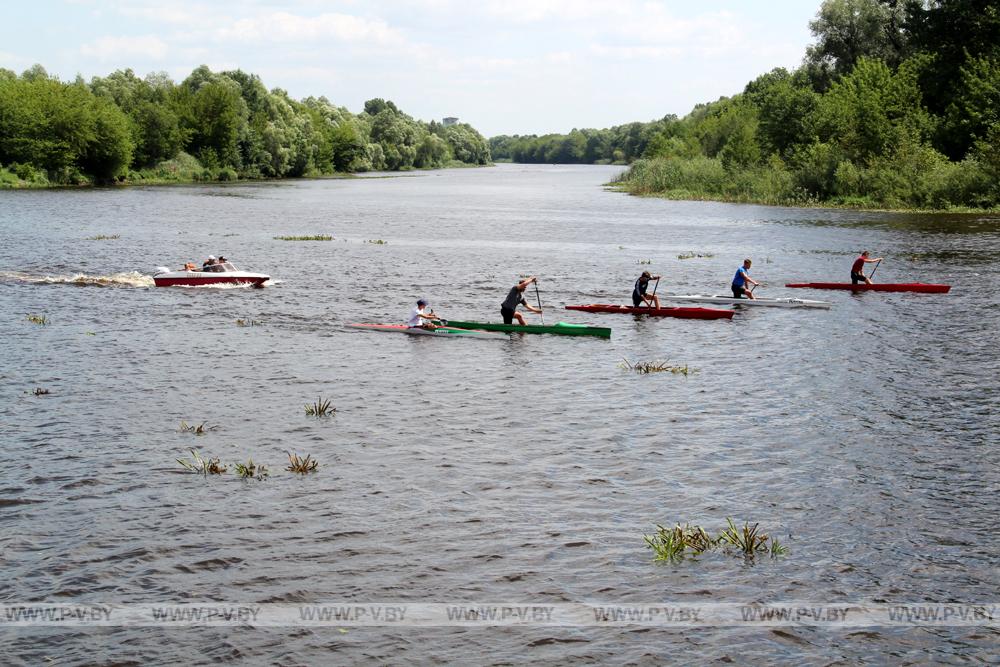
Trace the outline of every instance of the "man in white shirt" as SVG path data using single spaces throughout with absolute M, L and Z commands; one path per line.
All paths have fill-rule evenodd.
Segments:
M 424 299 L 418 299 L 416 306 L 412 309 L 407 323 L 408 327 L 415 328 L 426 328 L 433 329 L 438 327 L 432 321 L 439 319 L 432 310 L 427 310 L 429 305 Z

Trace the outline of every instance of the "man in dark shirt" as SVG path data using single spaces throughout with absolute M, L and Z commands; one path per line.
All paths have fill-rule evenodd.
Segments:
M 529 305 L 524 298 L 523 293 L 528 286 L 537 281 L 537 277 L 533 276 L 519 282 L 511 288 L 506 298 L 501 305 L 501 314 L 505 324 L 512 324 L 515 318 L 520 326 L 526 324 L 522 315 L 515 310 L 519 304 L 535 314 L 541 314 L 542 310 Z
M 632 295 L 632 300 L 635 307 L 645 306 L 660 309 L 660 299 L 655 294 L 647 295 L 646 291 L 650 280 L 660 281 L 661 276 L 657 275 L 655 276 L 651 275 L 649 271 L 644 271 L 635 283 Z

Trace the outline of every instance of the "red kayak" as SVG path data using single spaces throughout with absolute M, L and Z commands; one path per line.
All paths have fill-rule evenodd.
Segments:
M 792 288 L 833 289 L 859 291 L 898 292 L 943 293 L 947 293 L 950 289 L 951 285 L 919 283 L 903 283 L 899 284 L 881 283 L 872 284 L 830 283 L 817 282 L 813 283 L 798 283 L 786 284 L 785 287 Z
M 647 315 L 693 319 L 718 319 L 722 318 L 729 319 L 733 317 L 734 311 L 730 310 L 698 307 L 671 307 L 657 308 L 607 304 L 588 304 L 586 305 L 571 305 L 565 306 L 566 309 L 590 312 L 632 314 L 643 314 Z

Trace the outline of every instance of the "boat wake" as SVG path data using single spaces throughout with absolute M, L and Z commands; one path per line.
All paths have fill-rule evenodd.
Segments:
M 33 275 L 21 272 L 0 272 L 0 281 L 18 282 L 34 284 L 87 286 L 128 288 L 150 288 L 154 286 L 153 277 L 134 271 L 104 275 L 88 275 L 81 273 L 70 275 Z

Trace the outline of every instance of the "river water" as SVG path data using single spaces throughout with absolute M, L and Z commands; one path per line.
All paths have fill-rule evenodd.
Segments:
M 0 567 L 0 603 L 442 603 L 995 602 L 1000 600 L 1000 454 L 997 437 L 1000 223 L 996 217 L 912 215 L 780 208 L 634 198 L 602 188 L 618 168 L 502 165 L 380 178 L 107 190 L 0 192 Z M 0 627 L 5 663 L 104 664 L 255 662 L 271 664 L 657 662 L 997 662 L 1000 632 L 994 627 L 484 627 L 104 628 Z M 419 296 L 451 319 L 498 319 L 498 304 L 521 274 L 538 274 L 545 320 L 611 325 L 612 339 L 514 335 L 509 341 L 443 340 L 351 330 L 347 322 L 401 322 Z M 726 322 L 566 312 L 563 304 L 628 301 L 633 280 L 645 268 L 664 275 L 657 293 L 724 291 L 743 258 L 752 256 L 761 294 L 828 299 L 831 310 L 747 309 Z M 728 518 L 755 523 L 788 546 L 788 555 L 749 562 L 719 552 L 673 564 L 655 564 L 642 539 L 659 523 L 692 522 L 717 532 Z M 210 253 L 273 276 L 266 288 L 154 288 L 153 267 L 201 260 Z M 842 280 L 861 249 L 886 257 L 875 280 L 943 282 L 954 286 L 948 295 L 812 292 L 784 289 L 785 282 Z M 251 457 L 272 469 L 264 482 L 191 474 L 175 462 L 192 448 L 230 464 Z M 623 359 L 688 365 L 693 373 L 638 375 L 619 366 Z M 312 455 L 321 466 L 307 477 L 284 471 L 286 452 Z M 335 417 L 307 417 L 304 404 L 332 399 Z M 329 242 L 284 242 L 275 236 L 332 234 Z M 211 427 L 202 437 L 180 431 L 181 421 Z

